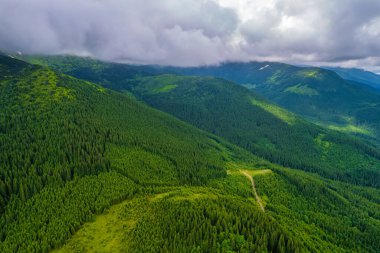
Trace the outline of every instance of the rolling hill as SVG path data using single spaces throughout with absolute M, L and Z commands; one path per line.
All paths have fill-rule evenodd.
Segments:
M 129 91 L 152 106 L 169 113 L 200 128 L 208 131 L 273 162 L 299 169 L 318 173 L 326 177 L 358 184 L 379 187 L 376 182 L 379 177 L 379 151 L 375 148 L 351 137 L 318 127 L 299 118 L 295 115 L 266 101 L 244 88 L 220 79 L 166 75 L 141 78 L 132 83 Z
M 139 66 L 124 64 L 108 63 L 86 58 L 67 56 L 22 56 L 23 59 L 33 63 L 48 66 L 71 75 L 98 83 L 106 87 L 121 89 L 127 85 L 129 79 L 137 77 L 165 74 L 176 74 L 194 76 L 211 76 L 225 79 L 242 85 L 254 91 L 270 101 L 313 122 L 326 128 L 357 136 L 376 144 L 380 144 L 380 104 L 379 106 L 380 92 L 366 84 L 358 82 L 360 78 L 346 80 L 331 70 L 309 67 L 298 67 L 286 64 L 273 62 L 227 63 L 217 66 L 208 66 L 192 68 L 184 68 L 153 66 Z
M 380 133 L 379 117 L 380 113 L 380 92 L 366 85 L 358 83 L 357 77 L 354 81 L 346 80 L 333 71 L 319 68 L 307 67 L 298 67 L 281 63 L 269 62 L 251 62 L 249 63 L 226 63 L 219 66 L 214 66 L 191 68 L 168 68 L 171 72 L 188 75 L 213 76 L 223 78 L 240 84 L 255 91 L 271 101 L 320 125 L 336 130 L 356 135 L 374 142 L 379 143 Z
M 7 57 L 0 56 L 0 104 L 0 204 L 0 226 L 0 252 L 23 252 L 46 251 L 59 246 L 84 223 L 113 204 L 138 194 L 151 192 L 154 187 L 177 187 L 181 185 L 204 185 L 213 179 L 226 177 L 225 162 L 238 161 L 251 163 L 259 160 L 248 153 L 210 134 L 203 132 L 168 115 L 148 107 L 126 96 L 105 89 L 97 85 L 55 72 L 50 69 L 33 65 Z
M 74 72 L 79 71 L 94 79 L 102 80 L 119 92 L 112 91 L 101 86 L 56 72 L 48 68 L 30 64 L 0 55 L 0 142 L 1 151 L 0 198 L 1 202 L 0 219 L 0 252 L 46 252 L 54 249 L 58 252 L 85 252 L 97 250 L 103 252 L 291 252 L 375 252 L 379 247 L 380 225 L 380 190 L 373 188 L 354 185 L 324 178 L 315 174 L 287 169 L 258 158 L 241 148 L 235 146 L 212 134 L 197 129 L 167 114 L 150 108 L 137 100 L 141 99 L 169 111 L 164 102 L 178 109 L 172 112 L 196 124 L 212 127 L 217 134 L 216 122 L 221 127 L 229 138 L 243 125 L 254 126 L 259 118 L 266 128 L 254 127 L 251 134 L 239 132 L 245 138 L 266 137 L 270 140 L 285 140 L 275 135 L 275 131 L 297 137 L 308 138 L 324 130 L 302 120 L 290 113 L 267 102 L 243 88 L 219 79 L 167 75 L 153 76 L 144 68 L 129 66 L 128 79 L 124 75 L 124 65 L 118 65 L 117 75 L 110 74 L 115 69 L 107 64 L 96 64 L 99 75 L 93 75 L 93 65 L 85 59 L 86 70 L 70 65 L 60 66 Z M 237 109 L 245 108 L 261 117 L 244 120 Z M 258 192 L 253 193 L 251 183 L 241 172 L 251 174 Z M 318 136 L 317 143 L 327 146 L 326 136 Z M 264 211 L 255 200 L 255 193 L 261 197 Z M 344 148 L 346 144 L 333 143 L 332 151 L 337 146 Z M 116 77 L 121 81 L 113 83 L 108 77 Z M 299 132 L 299 127 L 305 128 L 311 133 Z M 183 96 L 185 103 L 181 104 L 178 96 Z M 220 117 L 220 110 L 225 111 L 225 117 Z M 288 140 L 295 146 L 298 141 Z
M 218 79 L 188 78 L 168 75 L 156 76 L 133 70 L 128 74 L 134 78 L 123 78 L 121 65 L 118 77 L 126 83 L 115 83 L 120 90 L 127 83 L 131 91 L 115 92 L 96 84 L 59 73 L 48 68 L 30 64 L 0 55 L 0 201 L 0 252 L 47 252 L 53 249 L 60 252 L 189 252 L 375 252 L 379 248 L 380 222 L 380 189 L 354 185 L 324 178 L 315 174 L 281 167 L 270 163 L 210 133 L 201 130 L 137 101 L 143 97 L 159 101 L 157 94 L 173 96 L 175 102 L 179 93 L 191 103 L 203 84 L 207 96 L 198 98 L 201 106 L 204 102 L 212 109 L 212 93 L 228 98 L 224 91 L 234 84 Z M 289 121 L 305 128 L 308 123 L 250 93 L 250 106 L 263 116 L 263 121 L 290 130 Z M 243 171 L 252 175 L 265 209 L 264 213 L 256 201 L 250 181 L 243 175 Z M 244 88 L 235 85 L 237 94 L 246 93 Z M 92 74 L 92 67 L 84 72 Z M 225 103 L 221 109 L 229 111 Z M 98 64 L 97 71 L 104 74 Z M 91 74 L 92 79 L 100 77 Z M 243 105 L 247 102 L 240 97 Z M 323 136 L 321 143 L 326 144 Z
M 156 108 L 169 113 L 197 127 L 219 136 L 251 152 L 271 161 L 282 165 L 318 173 L 326 177 L 363 185 L 379 187 L 380 175 L 379 151 L 374 147 L 359 140 L 337 132 L 316 126 L 273 104 L 268 103 L 255 93 L 228 81 L 214 78 L 190 77 L 171 75 L 158 75 L 167 68 L 137 66 L 99 62 L 93 64 L 94 60 L 82 58 L 54 56 L 54 57 L 30 58 L 40 63 L 51 65 L 57 69 L 64 70 L 60 65 L 71 70 L 67 72 L 79 78 L 92 77 L 88 79 L 115 90 L 122 92 L 126 91 L 141 100 Z M 269 71 L 270 66 L 261 71 Z M 335 78 L 336 74 L 328 72 Z M 292 67 L 287 64 L 283 67 Z

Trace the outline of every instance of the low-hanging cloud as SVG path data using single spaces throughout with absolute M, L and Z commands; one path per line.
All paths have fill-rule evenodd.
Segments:
M 348 66 L 359 66 L 380 72 L 380 0 L 344 0 L 340 1 L 320 0 L 146 0 L 15 0 L 0 0 L 0 49 L 30 53 L 87 55 L 106 60 L 154 64 L 189 66 L 220 63 L 224 61 L 271 60 L 312 64 L 330 64 Z

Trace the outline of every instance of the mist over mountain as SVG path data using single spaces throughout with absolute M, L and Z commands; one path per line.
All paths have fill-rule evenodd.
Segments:
M 302 1 L 284 0 L 269 1 L 265 0 L 182 0 L 176 1 L 168 0 L 158 1 L 117 0 L 107 1 L 85 0 L 78 2 L 73 0 L 63 1 L 35 0 L 32 4 L 27 0 L 1 0 L 0 5 L 0 49 L 20 51 L 26 54 L 60 54 L 67 53 L 82 56 L 91 56 L 99 59 L 123 62 L 183 66 L 196 66 L 208 64 L 216 64 L 227 61 L 277 61 L 301 64 L 358 67 L 380 73 L 380 46 L 378 42 L 380 38 L 380 3 L 370 0 L 322 1 L 306 0 Z
M 82 0 L 0 0 L 0 253 L 54 252 L 155 253 L 296 253 L 343 252 L 378 253 L 380 248 L 380 75 L 380 26 L 380 2 L 371 0 L 330 1 L 326 0 Z

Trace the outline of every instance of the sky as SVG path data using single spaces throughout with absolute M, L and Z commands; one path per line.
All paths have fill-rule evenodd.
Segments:
M 104 60 L 142 64 L 151 64 L 185 66 L 212 65 L 227 61 L 278 61 L 296 64 L 323 65 L 364 68 L 374 72 L 380 73 L 380 0 L 374 0 L 0 0 L 0 50 L 9 51 L 20 51 L 27 54 L 73 54 L 83 56 L 89 56 Z

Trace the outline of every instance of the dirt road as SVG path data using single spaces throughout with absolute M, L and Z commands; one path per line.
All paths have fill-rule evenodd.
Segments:
M 261 200 L 256 190 L 254 181 L 251 175 L 250 175 L 246 172 L 245 171 L 241 171 L 241 173 L 245 176 L 251 181 L 252 187 L 255 197 L 255 198 L 259 205 L 262 211 L 265 212 L 265 210 Z

